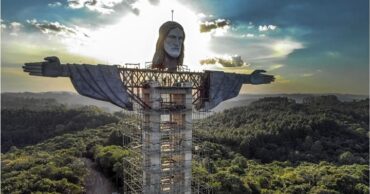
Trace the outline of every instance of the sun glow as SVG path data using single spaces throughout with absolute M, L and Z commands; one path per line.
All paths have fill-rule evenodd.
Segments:
M 279 41 L 274 44 L 272 48 L 274 52 L 274 56 L 277 57 L 281 57 L 286 56 L 294 51 L 294 50 L 303 48 L 303 45 L 301 43 L 288 40 L 282 40 L 284 41 Z
M 104 61 L 109 64 L 139 63 L 143 64 L 152 60 L 158 35 L 158 30 L 161 24 L 171 19 L 171 10 L 174 10 L 174 21 L 178 22 L 184 27 L 186 36 L 185 41 L 185 53 L 184 64 L 193 70 L 200 70 L 203 68 L 199 64 L 199 60 L 213 55 L 209 48 L 210 35 L 206 33 L 200 33 L 199 28 L 200 19 L 199 14 L 185 6 L 175 1 L 163 0 L 157 5 L 152 5 L 147 1 L 141 0 L 133 5 L 141 10 L 139 15 L 129 14 L 124 17 L 117 23 L 88 33 L 90 38 L 86 39 L 80 44 L 71 41 L 67 44 L 69 51 L 91 57 Z

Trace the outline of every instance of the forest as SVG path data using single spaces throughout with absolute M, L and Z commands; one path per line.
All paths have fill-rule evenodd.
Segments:
M 307 97 L 302 103 L 296 103 L 293 99 L 279 97 L 263 98 L 245 107 L 240 107 L 226 110 L 194 123 L 194 136 L 198 141 L 193 144 L 198 148 L 194 151 L 193 176 L 207 181 L 214 192 L 222 194 L 231 193 L 276 193 L 355 194 L 369 193 L 369 99 L 341 102 L 334 96 Z M 132 127 L 133 118 L 120 112 L 113 114 L 106 113 L 95 107 L 82 107 L 74 109 L 68 109 L 59 104 L 51 108 L 36 110 L 29 108 L 2 108 L 2 156 L 1 183 L 2 193 L 85 193 L 85 181 L 87 174 L 87 169 L 83 159 L 88 158 L 95 162 L 99 168 L 119 189 L 122 185 L 122 158 L 131 156 L 122 146 L 121 141 L 128 127 Z
M 34 144 L 55 136 L 68 132 L 78 131 L 87 128 L 96 128 L 96 127 L 111 123 L 117 123 L 120 119 L 120 118 L 111 114 L 101 111 L 99 108 L 91 106 L 87 106 L 74 109 L 68 109 L 64 106 L 60 105 L 61 106 L 55 106 L 51 109 L 39 110 L 25 109 L 27 108 L 17 109 L 8 109 L 6 108 L 1 110 L 2 120 L 1 119 L 2 132 L 1 136 L 2 148 L 2 152 L 8 151 L 12 146 L 21 147 Z
M 283 161 L 297 162 L 301 161 L 314 162 L 325 161 L 344 164 L 360 163 L 367 164 L 369 160 L 368 134 L 369 124 L 369 109 L 368 99 L 364 100 L 352 102 L 341 102 L 334 96 L 325 96 L 306 99 L 300 105 L 293 100 L 286 98 L 265 98 L 251 104 L 250 106 L 231 109 L 227 110 L 222 113 L 218 113 L 207 119 L 202 120 L 196 124 L 195 128 L 198 135 L 206 140 L 234 148 L 241 154 L 248 158 L 261 160 L 262 162 Z M 352 157 L 339 157 L 343 155 Z

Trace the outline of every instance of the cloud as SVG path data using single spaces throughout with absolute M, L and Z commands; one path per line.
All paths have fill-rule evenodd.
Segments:
M 207 59 L 202 59 L 200 62 L 201 65 L 213 65 L 217 63 L 218 61 L 218 59 L 216 58 L 209 58 Z
M 202 20 L 201 21 L 205 22 L 208 18 L 208 20 L 214 18 L 214 15 L 210 14 L 208 14 L 208 15 L 202 12 L 201 12 L 197 14 L 198 18 Z
M 258 28 L 259 31 L 261 32 L 270 31 L 268 30 L 273 31 L 278 27 L 274 25 L 262 25 L 261 27 L 261 24 Z
M 41 31 L 43 34 L 47 34 L 60 36 L 65 37 L 71 37 L 88 38 L 89 36 L 80 28 L 76 26 L 73 28 L 69 27 L 59 23 L 60 22 L 50 22 L 46 21 L 40 22 L 35 19 L 31 20 L 27 20 L 27 23 Z
M 330 51 L 326 52 L 326 55 L 330 57 L 335 58 L 340 56 L 340 53 L 335 51 Z
M 303 44 L 299 42 L 294 41 L 287 39 L 285 40 L 277 41 L 272 45 L 272 49 L 274 52 L 274 56 L 279 57 L 283 57 L 288 55 L 293 52 L 293 51 L 297 49 L 301 49 L 304 48 Z
M 49 3 L 48 6 L 50 7 L 54 7 L 52 8 L 57 7 L 63 6 L 62 5 L 62 3 L 57 1 L 58 2 Z
M 203 13 L 198 13 L 198 17 L 202 19 L 208 17 Z
M 275 79 L 275 82 L 278 83 L 290 83 L 291 81 L 287 79 L 280 75 L 274 75 Z
M 211 32 L 213 30 L 220 28 L 224 28 L 230 26 L 230 21 L 223 19 L 216 19 L 218 20 L 211 21 L 207 21 L 203 23 L 200 24 L 200 32 L 204 33 L 207 32 Z
M 10 30 L 10 35 L 14 36 L 18 36 L 18 33 L 22 30 L 20 29 L 24 26 L 20 23 L 16 22 L 11 22 L 8 26 Z
M 255 34 L 249 33 L 245 34 L 244 34 L 240 37 L 242 37 L 245 38 L 243 37 L 250 38 L 256 37 L 255 36 Z
M 311 77 L 315 75 L 312 73 L 304 73 L 300 75 L 302 76 L 300 77 Z
M 5 30 L 7 27 L 7 26 L 2 19 L 0 19 L 1 25 L 1 31 L 2 33 L 4 29 Z
M 214 37 L 210 43 L 211 48 L 214 52 L 218 54 L 225 53 L 237 53 L 244 59 L 253 64 L 280 64 L 282 63 L 287 64 L 284 60 L 293 53 L 299 49 L 305 48 L 304 43 L 298 41 L 293 39 L 273 37 L 261 37 L 256 35 L 252 38 L 233 36 Z
M 317 74 L 323 73 L 322 72 L 322 70 L 321 69 L 317 69 L 313 72 L 312 72 L 300 74 L 301 77 L 311 77 L 316 75 Z
M 44 23 L 39 22 L 35 19 L 31 20 L 27 20 L 27 24 L 28 23 L 37 28 L 42 32 L 46 34 L 51 33 L 55 33 L 76 34 L 75 30 L 66 26 L 63 25 L 58 22 L 53 22 L 47 23 L 49 22 L 42 22 Z
M 271 66 L 270 66 L 269 70 L 268 68 L 269 71 L 274 70 L 281 68 L 285 66 L 284 64 L 275 64 Z
M 153 5 L 158 5 L 160 1 L 161 0 L 149 0 L 149 2 Z
M 235 55 L 237 56 L 231 56 L 233 57 L 228 56 L 224 57 L 217 57 L 205 59 L 201 60 L 200 63 L 202 65 L 210 65 L 219 64 L 223 66 L 224 67 L 240 67 L 246 65 L 248 65 L 242 60 L 241 56 Z
M 129 8 L 132 12 L 133 13 L 137 15 L 139 14 L 139 9 L 134 7 L 133 4 L 137 1 L 133 0 L 132 1 L 114 0 L 68 0 L 68 6 L 73 9 L 78 9 L 85 8 L 85 7 L 91 11 L 93 11 L 97 12 L 101 14 L 111 14 L 117 11 L 122 10 L 122 8 Z M 152 0 L 151 3 L 154 4 L 159 1 Z

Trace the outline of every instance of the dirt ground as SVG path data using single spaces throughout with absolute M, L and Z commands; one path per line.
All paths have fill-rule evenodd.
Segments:
M 118 193 L 117 189 L 114 186 L 110 181 L 110 180 L 105 177 L 102 173 L 96 170 L 94 162 L 93 163 L 90 159 L 84 158 L 83 159 L 83 160 L 88 169 L 88 175 L 85 179 L 85 182 L 87 194 L 107 194 Z

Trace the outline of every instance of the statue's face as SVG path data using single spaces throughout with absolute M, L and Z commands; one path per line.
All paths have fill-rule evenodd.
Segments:
M 170 30 L 167 36 L 164 41 L 164 49 L 166 53 L 170 56 L 174 58 L 178 58 L 180 55 L 183 43 L 184 38 L 184 34 L 181 29 L 177 28 Z

